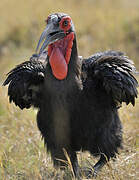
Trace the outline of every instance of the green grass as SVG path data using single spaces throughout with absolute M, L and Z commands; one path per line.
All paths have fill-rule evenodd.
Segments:
M 28 59 L 34 51 L 41 32 L 44 29 L 45 25 L 44 21 L 51 12 L 65 12 L 71 15 L 76 28 L 78 43 L 79 53 L 86 57 L 91 54 L 102 50 L 111 49 L 119 50 L 123 51 L 133 59 L 138 70 L 139 70 L 139 63 L 138 59 L 139 55 L 139 0 L 119 0 L 115 1 L 111 0 L 76 0 L 66 1 L 62 0 L 58 1 L 52 0 L 43 0 L 39 1 L 35 0 L 26 0 L 22 1 L 14 0 L 10 1 L 6 0 L 1 0 L 0 7 L 0 17 L 1 21 L 0 36 L 0 83 L 2 83 L 5 78 L 6 73 L 17 64 Z M 35 119 L 36 115 L 36 110 L 26 110 L 22 111 L 13 105 L 8 103 L 7 92 L 7 88 L 3 87 L 0 87 L 0 168 L 0 180 L 29 180 L 58 179 L 58 175 L 62 179 L 71 179 L 71 175 L 72 175 L 70 166 L 65 171 L 65 173 L 54 170 L 50 156 L 50 155 L 46 153 Z M 138 180 L 139 158 L 139 136 L 139 99 L 137 99 L 136 105 L 134 108 L 131 106 L 124 106 L 120 111 L 120 116 L 123 122 L 124 138 L 124 149 L 120 151 L 116 161 L 110 161 L 109 165 L 103 168 L 97 179 L 104 180 L 112 179 L 121 180 L 126 180 L 130 179 L 134 180 Z M 79 153 L 78 156 L 81 167 L 86 166 L 91 167 L 97 160 L 95 159 L 87 153 Z

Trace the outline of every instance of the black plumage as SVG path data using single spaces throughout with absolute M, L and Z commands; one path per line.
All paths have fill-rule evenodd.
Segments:
M 38 107 L 37 124 L 47 146 L 47 150 L 51 152 L 52 158 L 55 166 L 64 164 L 57 159 L 67 160 L 63 151 L 63 147 L 67 151 L 72 162 L 74 173 L 78 176 L 80 172 L 77 159 L 76 152 L 80 150 L 84 151 L 87 150 L 94 156 L 100 156 L 100 160 L 95 164 L 94 169 L 95 173 L 111 158 L 115 156 L 122 143 L 122 126 L 117 112 L 123 101 L 127 104 L 131 103 L 134 107 L 137 94 L 137 87 L 138 83 L 133 74 L 136 71 L 133 62 L 121 52 L 115 51 L 108 51 L 97 53 L 86 59 L 78 57 L 76 40 L 76 36 L 74 36 L 73 44 L 71 50 L 70 60 L 68 66 L 68 72 L 66 78 L 59 80 L 53 74 L 50 62 L 49 52 L 41 51 L 46 47 L 45 42 L 42 46 L 40 54 L 35 56 L 32 56 L 30 60 L 19 65 L 9 72 L 4 84 L 5 85 L 9 84 L 8 91 L 9 99 L 22 109 L 33 106 Z M 51 23 L 59 23 L 60 19 L 68 16 L 60 13 L 49 16 L 48 25 Z M 75 32 L 72 24 L 70 29 L 65 35 Z M 57 32 L 55 29 L 55 33 L 51 34 L 54 38 Z M 58 21 L 54 21 L 58 16 Z M 51 18 L 53 22 L 49 22 Z M 43 39 L 41 35 L 41 40 Z

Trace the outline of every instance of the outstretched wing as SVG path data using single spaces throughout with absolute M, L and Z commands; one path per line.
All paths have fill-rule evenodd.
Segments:
M 120 103 L 124 102 L 127 104 L 132 103 L 133 107 L 135 103 L 135 99 L 137 96 L 137 89 L 138 83 L 134 76 L 132 74 L 137 71 L 136 70 L 132 61 L 126 56 L 122 53 L 117 51 L 106 51 L 101 53 L 97 53 L 87 59 L 83 59 L 82 70 L 82 74 L 83 74 L 82 78 L 84 86 L 85 87 L 87 83 L 86 82 L 90 79 L 95 80 L 101 87 L 103 86 L 106 92 L 111 95 L 116 106 Z
M 45 68 L 47 61 L 46 63 L 46 58 L 47 54 L 45 54 L 45 58 L 34 56 L 31 57 L 29 61 L 26 61 L 21 64 L 18 65 L 7 74 L 8 76 L 3 84 L 4 86 L 9 85 L 8 87 L 8 91 L 9 101 L 12 102 L 12 101 L 18 106 L 22 109 L 26 108 L 30 108 L 32 105 L 38 108 L 41 100 L 41 89 L 40 87 L 42 86 L 44 79 Z

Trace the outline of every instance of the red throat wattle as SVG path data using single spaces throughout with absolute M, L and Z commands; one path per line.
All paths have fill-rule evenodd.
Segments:
M 53 75 L 59 80 L 62 80 L 66 78 L 67 77 L 68 69 L 68 65 L 70 60 L 73 43 L 74 35 L 74 33 L 72 32 L 66 36 L 62 39 L 57 41 L 54 43 L 49 45 L 48 48 L 48 52 L 49 60 L 52 70 Z

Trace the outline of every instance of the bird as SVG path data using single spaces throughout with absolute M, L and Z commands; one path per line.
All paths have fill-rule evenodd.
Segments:
M 7 77 L 3 84 L 4 86 L 8 85 L 8 91 L 9 101 L 12 102 L 21 109 L 33 107 L 38 108 L 37 119 L 37 126 L 43 138 L 47 150 L 51 155 L 53 161 L 54 167 L 62 168 L 66 166 L 65 162 L 67 159 L 64 152 L 66 151 L 69 157 L 75 177 L 79 177 L 80 175 L 81 169 L 78 162 L 77 153 L 79 151 L 88 151 L 93 157 L 99 157 L 98 162 L 94 165 L 92 174 L 96 175 L 109 160 L 115 158 L 118 151 L 122 146 L 123 136 L 122 124 L 118 114 L 118 110 L 122 105 L 122 103 L 135 105 L 135 101 L 138 93 L 137 89 L 138 83 L 134 75 L 136 69 L 132 60 L 121 51 L 110 50 L 93 54 L 88 59 L 78 55 L 78 51 L 75 28 L 72 19 L 68 14 L 62 13 L 51 13 L 46 20 L 46 27 L 41 35 L 35 52 L 28 61 L 25 61 L 14 68 L 7 74 Z

